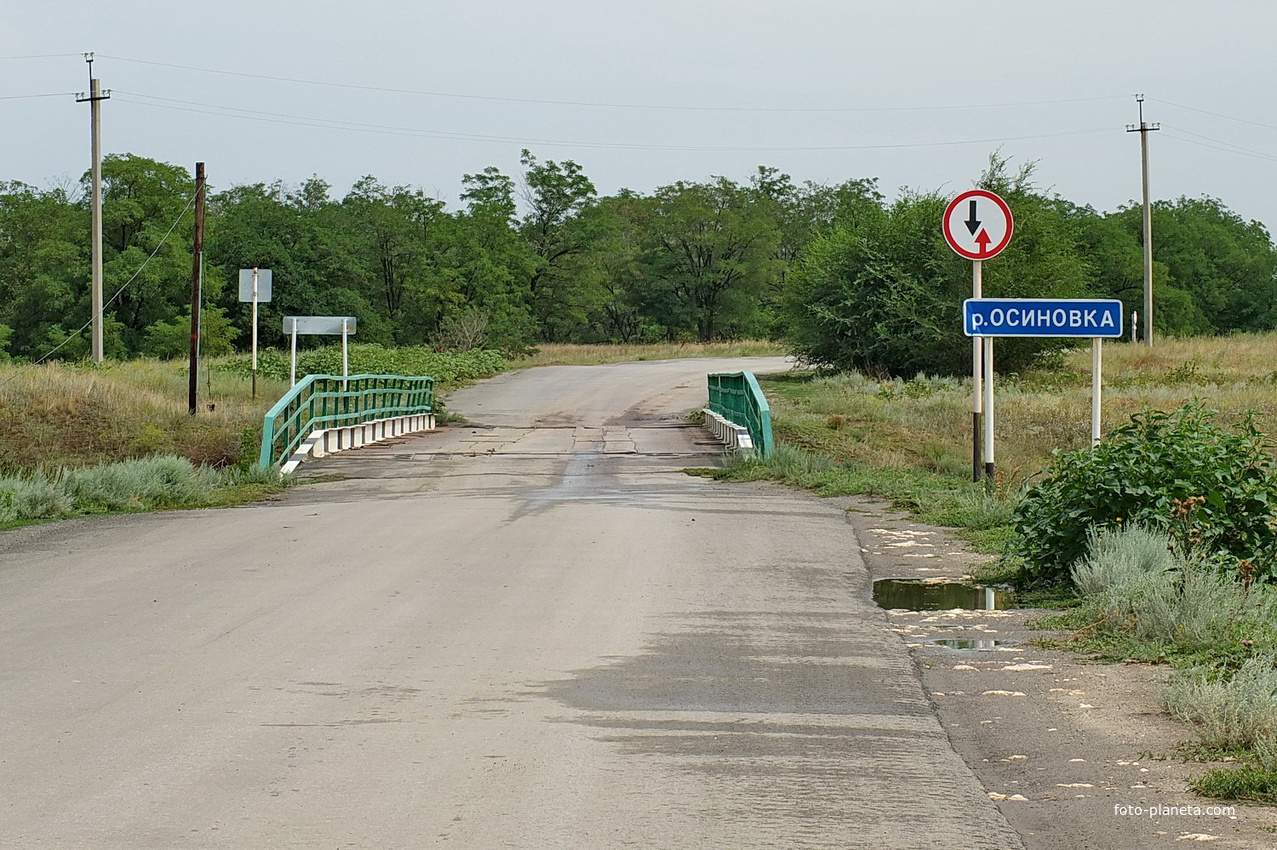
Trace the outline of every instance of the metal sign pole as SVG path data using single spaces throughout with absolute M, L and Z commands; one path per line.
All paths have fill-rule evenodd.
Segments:
M 297 360 L 297 325 L 295 320 L 292 325 L 291 335 L 291 356 L 290 387 L 295 386 L 296 382 Z
M 993 337 L 983 337 L 984 402 L 984 468 L 986 485 L 991 488 L 995 484 L 994 424 L 994 388 L 993 365 Z
M 972 379 L 973 392 L 972 401 L 972 436 L 973 482 L 977 483 L 981 480 L 982 472 L 981 431 L 982 397 L 982 376 L 981 339 L 973 336 L 973 356 Z M 973 260 L 973 298 L 982 298 L 982 260 Z
M 252 273 L 252 366 L 251 370 L 252 376 L 251 392 L 252 398 L 256 399 L 257 391 L 258 353 L 258 282 L 259 270 L 255 266 Z
M 347 378 L 349 373 L 348 362 L 348 319 L 342 318 L 342 347 L 343 369 L 343 379 Z M 344 380 L 343 391 L 346 387 L 346 383 Z
M 1102 338 L 1096 337 L 1093 341 L 1092 363 L 1093 371 L 1092 404 L 1092 448 L 1099 444 L 1101 439 L 1101 415 L 1102 371 Z

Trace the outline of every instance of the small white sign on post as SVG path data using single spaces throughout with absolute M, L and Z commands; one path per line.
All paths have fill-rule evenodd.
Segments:
M 343 348 L 343 376 L 348 375 L 348 337 L 355 334 L 358 320 L 354 317 L 310 316 L 284 316 L 283 321 L 283 331 L 291 337 L 291 355 L 290 386 L 296 384 L 296 370 L 297 358 L 296 347 L 298 335 L 341 335 Z
M 258 362 L 258 303 L 271 302 L 273 275 L 271 269 L 255 268 L 241 269 L 239 275 L 239 301 L 252 303 L 251 325 L 252 357 L 251 363 L 252 381 L 252 398 L 256 397 Z

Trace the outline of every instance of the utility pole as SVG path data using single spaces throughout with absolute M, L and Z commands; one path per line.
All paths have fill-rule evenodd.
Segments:
M 199 161 L 196 165 L 196 191 L 194 205 L 194 236 L 193 267 L 191 291 L 191 322 L 190 361 L 188 391 L 188 402 L 189 414 L 193 416 L 197 413 L 198 402 L 197 398 L 198 386 L 200 319 L 202 295 L 202 261 L 205 201 L 205 163 Z
M 1140 132 L 1141 148 L 1143 212 L 1144 268 L 1144 343 L 1151 347 L 1153 343 L 1153 266 L 1152 243 L 1152 223 L 1149 181 L 1148 146 L 1148 133 L 1160 129 L 1160 124 L 1144 122 L 1143 111 L 1144 94 L 1136 94 L 1139 111 L 1139 126 L 1127 125 L 1127 132 Z
M 89 102 L 91 109 L 92 189 L 91 207 L 92 229 L 92 286 L 91 307 L 92 337 L 91 350 L 94 361 L 100 363 L 104 358 L 103 311 L 102 181 L 101 164 L 101 101 L 110 98 L 110 91 L 102 92 L 99 79 L 93 77 L 92 68 L 94 53 L 86 53 L 85 58 L 88 65 L 90 85 L 89 95 L 77 97 L 77 102 Z

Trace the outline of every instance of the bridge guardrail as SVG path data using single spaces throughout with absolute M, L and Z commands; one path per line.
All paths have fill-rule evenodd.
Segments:
M 745 427 L 749 432 L 755 453 L 761 458 L 768 458 L 774 451 L 774 443 L 770 407 L 753 373 L 747 371 L 735 373 L 713 373 L 708 375 L 709 409 L 730 422 Z
M 264 469 L 284 462 L 313 431 L 347 427 L 390 418 L 434 413 L 434 379 L 428 376 L 360 375 L 343 376 L 309 375 L 293 387 L 264 415 L 259 465 Z

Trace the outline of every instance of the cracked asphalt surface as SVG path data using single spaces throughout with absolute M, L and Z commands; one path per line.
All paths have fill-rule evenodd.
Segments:
M 0 537 L 0 636 L 7 661 L 0 674 L 0 846 L 31 848 L 310 847 L 613 848 L 1017 848 L 1021 841 L 948 741 L 903 643 L 868 597 L 868 576 L 854 528 L 839 505 L 768 485 L 728 486 L 686 475 L 683 467 L 716 465 L 721 451 L 685 416 L 703 403 L 706 371 L 785 369 L 777 358 L 547 368 L 511 374 L 452 395 L 448 405 L 471 423 L 334 456 L 302 467 L 317 482 L 293 489 L 276 502 L 235 509 L 71 521 Z

